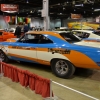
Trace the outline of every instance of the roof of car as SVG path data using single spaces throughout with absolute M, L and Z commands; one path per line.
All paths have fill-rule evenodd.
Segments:
M 73 30 L 71 31 L 76 31 L 83 32 L 92 33 L 94 31 L 90 30 Z
M 65 40 L 57 33 L 59 32 L 47 31 L 28 31 L 27 34 L 46 34 L 57 37 L 63 40 Z

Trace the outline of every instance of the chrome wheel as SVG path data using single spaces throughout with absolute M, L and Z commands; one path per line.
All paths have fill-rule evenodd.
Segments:
M 63 75 L 67 73 L 68 73 L 68 63 L 67 65 L 66 61 L 62 60 L 58 60 L 60 61 L 57 61 L 55 66 L 56 70 L 59 74 Z
M 68 61 L 63 59 L 54 59 L 51 63 L 52 72 L 58 77 L 63 78 L 69 78 L 73 75 L 75 71 L 75 67 L 71 64 L 72 63 Z

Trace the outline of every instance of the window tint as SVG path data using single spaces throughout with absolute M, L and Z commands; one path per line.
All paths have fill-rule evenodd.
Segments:
M 46 44 L 53 43 L 53 41 L 52 41 L 48 38 L 42 35 L 41 36 L 39 40 L 39 44 Z
M 22 38 L 20 38 L 18 42 L 26 43 L 30 43 L 37 44 L 39 40 L 40 35 L 38 34 L 28 34 L 24 35 Z
M 28 34 L 24 35 L 24 36 L 20 38 L 18 42 L 27 43 L 40 44 L 41 44 L 53 43 L 51 40 L 44 36 L 40 34 Z
M 80 32 L 74 31 L 73 34 L 74 34 L 81 38 L 88 38 L 90 34 L 85 32 Z
M 71 32 L 67 32 L 69 33 L 60 33 L 61 36 L 67 41 L 71 43 L 80 41 L 82 39 L 80 38 Z

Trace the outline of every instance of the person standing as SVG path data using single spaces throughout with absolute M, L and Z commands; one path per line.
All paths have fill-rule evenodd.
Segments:
M 24 29 L 24 34 L 29 31 L 29 28 L 27 24 L 25 24 L 24 27 L 23 31 Z
M 18 37 L 16 38 L 20 38 L 21 34 L 21 28 L 18 24 L 15 30 L 15 34 L 14 35 Z

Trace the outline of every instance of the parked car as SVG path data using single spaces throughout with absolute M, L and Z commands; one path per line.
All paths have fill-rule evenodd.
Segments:
M 17 37 L 13 35 L 15 34 L 11 32 L 7 32 L 3 30 L 0 30 L 0 42 L 3 41 L 5 41 L 10 38 L 14 38 Z
M 69 78 L 74 74 L 75 70 L 76 67 L 87 68 L 89 68 L 100 69 L 100 48 L 95 47 L 97 48 L 86 46 L 80 46 L 74 43 L 80 42 L 81 41 L 79 37 L 78 36 L 78 39 L 76 35 L 68 34 L 66 32 L 62 32 L 56 33 L 58 32 L 42 31 L 30 31 L 28 32 L 15 42 L 1 42 L 0 45 L 0 59 L 4 62 L 8 62 L 10 58 L 11 59 L 19 61 L 23 61 L 27 62 L 38 63 L 51 66 L 52 72 L 57 76 L 63 78 Z
M 93 38 L 100 39 L 100 33 L 94 30 L 72 30 L 72 33 L 80 37 L 81 38 Z

